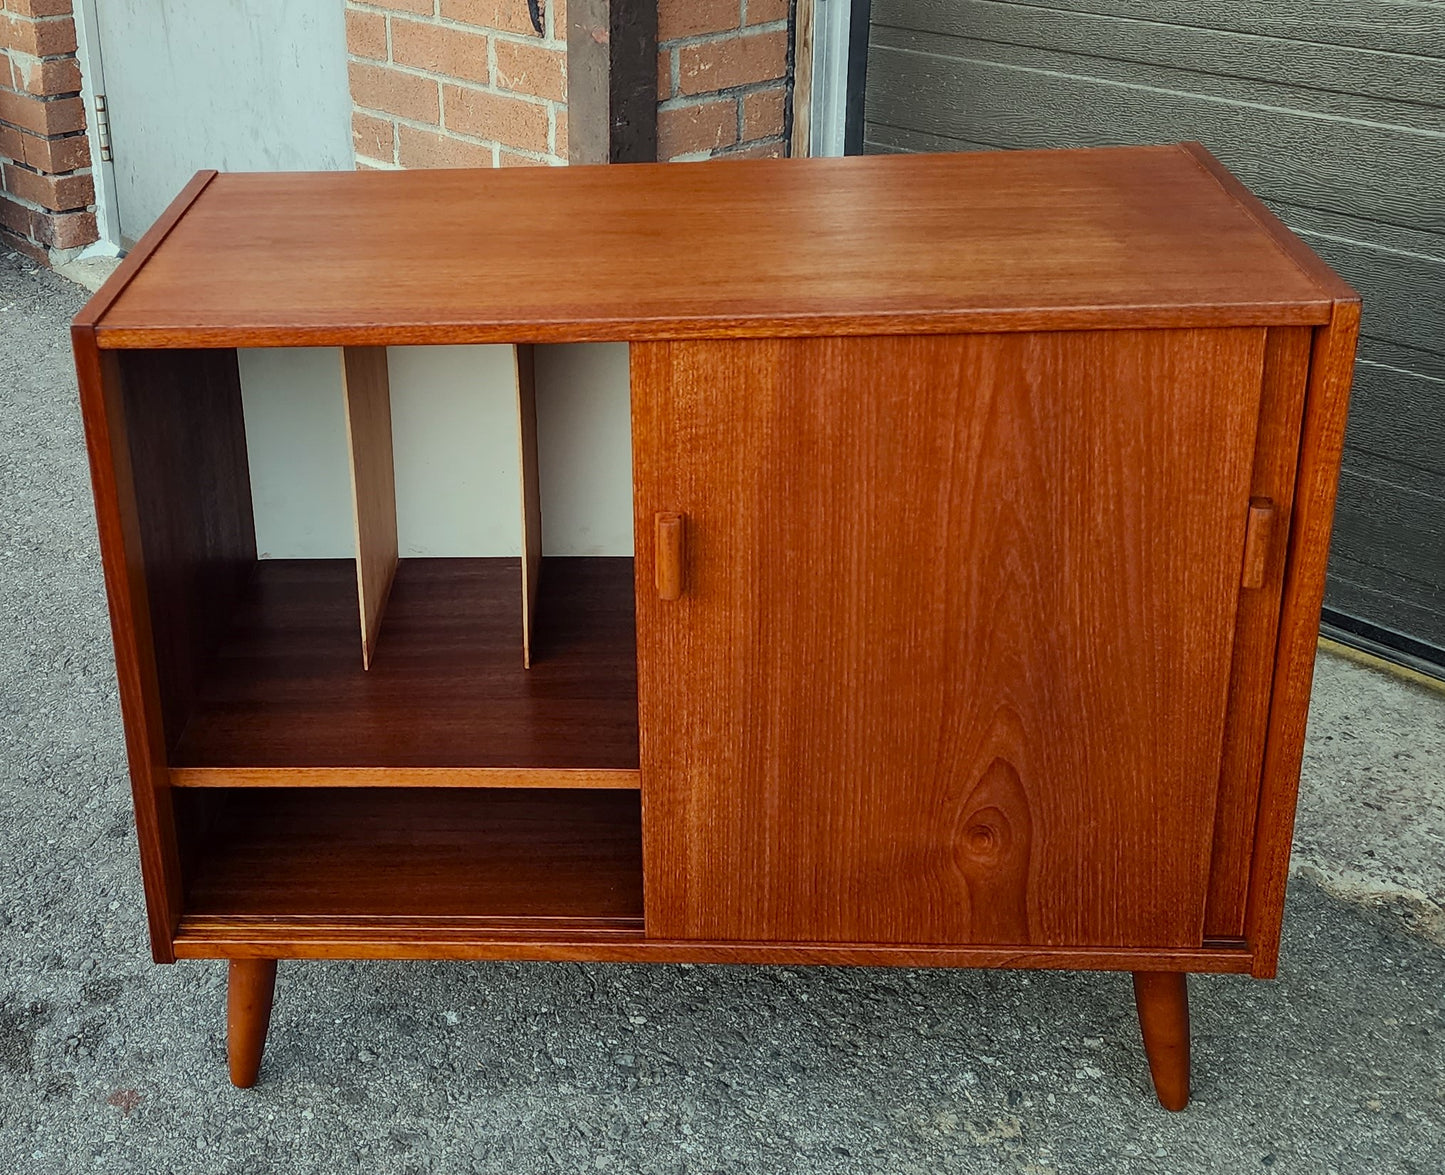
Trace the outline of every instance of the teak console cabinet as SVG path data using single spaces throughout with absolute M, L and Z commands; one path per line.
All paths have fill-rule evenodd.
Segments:
M 1084 968 L 1130 971 L 1159 1100 L 1176 1109 L 1188 1100 L 1187 972 L 1275 973 L 1302 744 L 1359 310 L 1358 298 L 1200 146 L 491 171 L 197 176 L 73 324 L 155 959 L 229 958 L 231 1079 L 256 1079 L 278 958 L 381 957 Z M 397 560 L 386 344 L 516 343 L 523 559 Z M 257 560 L 236 347 L 342 347 L 357 530 L 356 561 Z M 635 559 L 542 559 L 531 343 L 630 342 Z

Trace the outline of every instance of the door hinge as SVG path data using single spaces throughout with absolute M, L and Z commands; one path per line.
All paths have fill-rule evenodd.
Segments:
M 94 96 L 95 135 L 101 161 L 109 162 L 113 160 L 110 123 L 107 96 L 97 92 Z

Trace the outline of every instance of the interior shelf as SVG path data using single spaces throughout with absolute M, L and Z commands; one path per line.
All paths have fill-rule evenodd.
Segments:
M 521 570 L 519 559 L 404 559 L 399 565 L 370 669 L 357 656 L 355 564 L 350 560 L 265 560 L 257 562 L 218 650 L 208 661 L 180 736 L 171 750 L 172 781 L 179 785 L 486 782 L 488 771 L 422 771 L 409 780 L 404 769 L 495 769 L 513 785 L 547 786 L 547 770 L 580 773 L 568 786 L 635 787 L 639 762 L 633 571 L 632 558 L 548 558 L 542 573 L 530 669 L 523 668 L 518 596 Z
M 192 858 L 185 902 L 187 919 L 204 922 L 253 919 L 473 923 L 510 929 L 639 929 L 642 918 L 640 800 L 636 792 L 538 789 L 526 791 L 434 789 L 257 788 L 210 794 L 209 832 Z

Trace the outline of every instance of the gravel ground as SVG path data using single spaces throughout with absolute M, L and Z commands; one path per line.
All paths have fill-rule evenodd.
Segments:
M 261 1084 L 246 1093 L 228 1086 L 224 1062 L 224 970 L 219 962 L 153 966 L 148 955 L 101 581 L 66 327 L 84 292 L 12 255 L 0 253 L 0 885 L 0 1174 L 110 1171 L 266 1175 L 306 1172 L 941 1172 L 1440 1172 L 1445 1166 L 1445 852 L 1445 695 L 1321 655 L 1280 981 L 1208 976 L 1194 980 L 1195 1099 L 1183 1115 L 1161 1111 L 1150 1092 L 1125 975 L 553 964 L 284 963 Z

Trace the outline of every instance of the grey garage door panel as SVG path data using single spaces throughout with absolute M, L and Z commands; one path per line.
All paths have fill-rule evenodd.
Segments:
M 1329 109 L 1332 100 L 1345 109 L 1359 106 L 1348 98 L 1329 98 L 1328 93 L 1371 96 L 1396 104 L 1413 103 L 1427 107 L 1445 104 L 1445 59 L 1325 43 L 1303 43 L 1294 37 L 1218 28 L 1203 28 L 1163 21 L 1106 15 L 1111 4 L 1090 5 L 1088 12 L 989 0 L 872 0 L 876 44 L 967 56 L 940 46 L 937 36 L 911 37 L 893 31 L 900 30 L 1150 65 L 1172 67 L 1188 62 L 1208 63 L 1207 77 L 1245 79 L 1321 90 L 1320 109 Z M 1437 10 L 1430 19 L 1438 26 L 1434 48 L 1436 55 L 1445 43 L 1445 10 Z M 1425 110 L 1426 125 L 1439 125 L 1439 114 Z
M 1445 8 L 1417 0 L 1147 0 L 1048 0 L 1040 4 L 1019 3 L 1017 7 L 1037 7 L 1076 13 L 1122 17 L 1186 27 L 1220 29 L 1330 46 L 1341 45 L 1437 57 L 1445 34 Z M 873 0 L 873 24 L 882 26 L 909 22 L 909 11 L 940 8 L 947 0 Z
M 1401 581 L 1375 566 L 1332 555 L 1329 567 L 1329 584 L 1325 604 L 1326 608 L 1352 618 L 1366 620 L 1371 626 L 1390 629 L 1437 649 L 1445 649 L 1445 593 L 1437 586 L 1424 587 L 1414 583 Z
M 1402 584 L 1375 568 L 1346 559 L 1330 558 L 1329 563 L 1329 590 L 1325 598 L 1325 607 L 1358 620 L 1366 620 L 1374 627 L 1383 627 L 1439 649 L 1445 649 L 1445 594 L 1437 587 L 1423 589 L 1417 584 Z
M 1394 370 L 1413 374 L 1437 384 L 1445 384 L 1445 357 L 1440 352 L 1394 344 L 1380 339 L 1362 338 L 1358 353 L 1359 361 Z M 1434 393 L 1433 415 L 1420 416 L 1421 420 L 1431 425 L 1445 423 L 1445 388 L 1437 387 Z M 1423 400 L 1422 405 L 1431 406 L 1430 400 Z M 1445 448 L 1445 437 L 1439 443 Z
M 1287 77 L 1248 79 L 1187 67 L 1188 56 L 1168 57 L 1161 45 L 1156 63 L 1078 52 L 1074 47 L 1044 48 L 913 30 L 878 28 L 870 44 L 878 50 L 909 54 L 913 59 L 989 63 L 1047 76 L 1072 77 L 1153 93 L 1165 104 L 1174 96 L 1207 99 L 1317 118 L 1344 119 L 1371 125 L 1412 129 L 1438 136 L 1445 133 L 1445 111 L 1429 104 L 1368 96 L 1345 89 L 1324 89 Z M 1174 31 L 1168 26 L 1154 26 L 1165 35 Z M 1319 79 L 1324 75 L 1311 71 L 1309 75 Z
M 1383 560 L 1395 575 L 1419 583 L 1445 584 L 1445 478 L 1434 476 L 1419 477 L 1408 484 L 1398 483 L 1396 468 L 1358 451 L 1347 454 L 1336 511 L 1334 550 L 1355 560 L 1395 548 L 1412 554 L 1410 559 Z
M 1346 452 L 1333 534 L 1326 602 L 1327 607 L 1394 629 L 1445 650 L 1445 475 L 1414 473 L 1409 485 L 1397 482 L 1402 467 L 1353 448 Z
M 944 136 L 904 127 L 893 127 L 867 122 L 863 150 L 869 154 L 975 151 L 1005 149 L 1013 145 L 997 142 Z
M 1411 234 L 1415 247 L 1437 249 L 1438 255 L 1405 251 L 1380 242 L 1380 238 L 1401 235 L 1392 226 L 1364 225 L 1343 230 L 1330 222 L 1332 218 L 1313 211 L 1275 204 L 1274 210 L 1297 234 L 1359 290 L 1364 300 L 1361 332 L 1367 337 L 1413 348 L 1445 351 L 1445 238 L 1422 233 Z M 1370 231 L 1371 239 L 1346 239 L 1339 231 Z M 1445 185 L 1445 149 L 1442 149 L 1442 185 Z
M 869 76 L 881 79 L 867 97 L 867 139 L 885 144 L 892 142 L 888 128 L 904 127 L 944 138 L 1014 147 L 1161 142 L 1193 137 L 1205 143 L 1262 198 L 1416 227 L 1445 235 L 1445 203 L 1439 197 L 1445 136 L 1399 127 L 1313 117 L 1299 111 L 1258 106 L 1006 63 L 927 56 L 877 46 L 869 53 Z
M 1379 366 L 1366 360 L 1357 364 L 1350 408 L 1347 461 L 1361 454 L 1445 479 L 1445 428 L 1422 427 L 1422 422 L 1440 421 L 1445 415 L 1445 382 L 1397 369 Z M 1409 484 L 1424 483 L 1409 472 L 1402 471 L 1392 476 Z M 1440 510 L 1445 517 L 1445 504 Z

